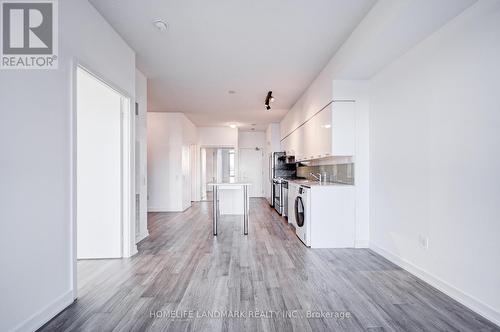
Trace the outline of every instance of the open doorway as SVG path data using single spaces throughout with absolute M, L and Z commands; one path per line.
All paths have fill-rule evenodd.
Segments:
M 130 123 L 130 99 L 79 65 L 76 69 L 76 117 L 75 130 L 76 162 L 74 195 L 76 196 L 76 260 L 89 259 L 118 258 L 130 255 L 131 241 L 134 237 L 132 227 L 136 224 L 130 221 L 133 211 L 131 173 L 131 159 L 132 153 Z
M 209 148 L 201 148 L 201 200 L 203 201 L 212 200 L 212 187 L 207 185 L 208 183 L 234 180 L 236 177 L 235 154 L 235 149 L 231 148 L 224 148 L 213 147 Z

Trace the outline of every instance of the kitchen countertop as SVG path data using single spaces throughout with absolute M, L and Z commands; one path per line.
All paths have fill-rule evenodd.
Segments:
M 290 183 L 293 183 L 307 187 L 316 186 L 355 186 L 352 184 L 341 183 L 335 182 L 324 182 L 320 183 L 319 181 L 305 180 L 286 180 Z

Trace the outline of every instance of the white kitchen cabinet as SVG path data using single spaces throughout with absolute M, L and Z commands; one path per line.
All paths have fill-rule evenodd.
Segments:
M 306 134 L 304 139 L 305 153 L 306 157 L 308 160 L 320 158 L 331 155 L 331 121 L 332 115 L 330 106 L 329 106 L 311 118 L 305 125 L 305 132 Z
M 302 150 L 303 154 L 303 159 L 306 160 L 314 159 L 314 155 L 319 151 L 318 136 L 317 130 L 318 124 L 318 118 L 316 115 L 303 125 L 303 136 L 301 141 L 303 146 Z
M 332 108 L 331 142 L 332 146 L 331 147 L 332 155 L 337 156 L 355 156 L 355 135 L 356 127 L 355 122 L 355 102 L 334 102 Z
M 305 137 L 305 128 L 306 127 L 302 126 L 293 132 L 292 148 L 296 151 L 296 156 L 298 156 L 299 160 L 306 160 L 307 158 L 305 154 L 306 154 L 306 149 L 304 137 Z
M 320 158 L 327 157 L 332 155 L 332 107 L 331 105 L 319 113 L 315 117 L 316 119 L 314 123 L 315 129 L 315 144 L 316 148 L 313 150 L 313 154 L 314 158 Z
M 300 131 L 300 128 L 294 131 L 290 134 L 284 139 L 282 141 L 282 147 L 286 153 L 288 155 L 292 155 L 296 157 L 297 160 L 297 156 L 301 155 L 301 152 Z
M 282 146 L 287 153 L 295 156 L 296 161 L 302 161 L 322 158 L 332 156 L 354 156 L 355 146 L 355 103 L 351 101 L 349 102 L 333 101 L 329 105 L 309 119 L 290 134 L 282 140 Z
M 281 145 L 281 151 L 285 151 L 287 155 L 294 155 L 291 150 L 290 140 L 290 136 L 287 136 L 285 139 L 281 140 L 280 147 Z

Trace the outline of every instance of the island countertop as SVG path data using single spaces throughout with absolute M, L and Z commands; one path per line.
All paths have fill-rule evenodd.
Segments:
M 217 236 L 217 221 L 220 215 L 228 214 L 232 215 L 237 214 L 243 214 L 243 234 L 248 235 L 249 198 L 249 187 L 253 184 L 248 179 L 232 177 L 230 178 L 223 178 L 222 181 L 209 183 L 206 185 L 213 187 L 213 197 L 212 201 L 213 207 L 213 235 Z
M 227 178 L 229 179 L 224 179 L 220 182 L 217 182 L 207 183 L 208 186 L 249 186 L 253 184 L 247 179 L 245 178 Z

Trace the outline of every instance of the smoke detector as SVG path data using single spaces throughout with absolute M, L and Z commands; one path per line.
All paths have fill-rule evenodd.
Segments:
M 152 22 L 158 31 L 163 32 L 167 31 L 167 23 L 165 21 L 161 20 L 156 20 Z

